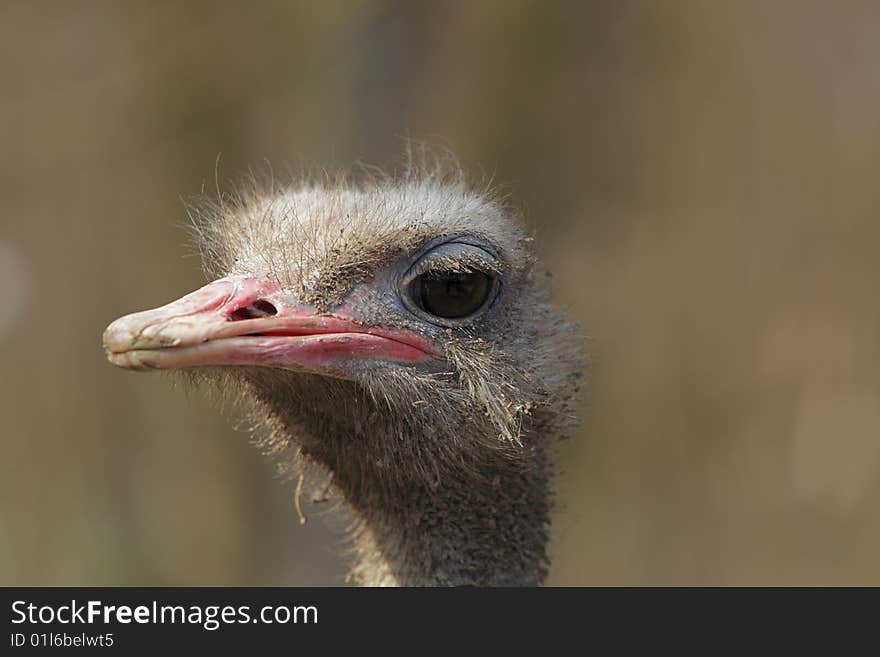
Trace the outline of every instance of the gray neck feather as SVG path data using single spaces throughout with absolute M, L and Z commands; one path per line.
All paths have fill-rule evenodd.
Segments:
M 337 484 L 361 521 L 354 537 L 359 559 L 353 571 L 356 581 L 365 585 L 436 586 L 501 586 L 538 585 L 543 581 L 547 568 L 546 545 L 549 504 L 547 467 L 522 468 L 522 464 L 498 463 L 490 466 L 486 476 L 470 481 L 452 481 L 433 486 L 415 482 L 394 486 L 381 491 L 378 503 L 362 504 L 363 496 L 348 493 L 349 482 L 337 480 Z
M 518 445 L 506 444 L 478 413 L 431 427 L 411 413 L 399 413 L 358 393 L 350 383 L 308 378 L 301 381 L 311 394 L 300 394 L 288 387 L 285 395 L 273 381 L 255 381 L 252 389 L 265 411 L 265 420 L 278 446 L 296 445 L 303 456 L 330 472 L 334 485 L 355 515 L 354 543 L 358 556 L 352 574 L 356 583 L 378 586 L 538 585 L 543 581 L 548 565 L 546 552 L 552 469 L 545 454 L 544 423 L 534 417 Z

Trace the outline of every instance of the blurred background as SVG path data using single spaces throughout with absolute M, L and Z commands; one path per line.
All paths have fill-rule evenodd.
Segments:
M 563 444 L 550 585 L 880 584 L 880 19 L 876 2 L 623 2 L 471 1 L 47 2 L 4 0 L 0 10 L 0 585 L 342 585 L 346 571 L 341 528 L 315 514 L 300 528 L 294 511 L 293 488 L 235 426 L 235 417 L 163 376 L 134 375 L 109 366 L 99 345 L 104 326 L 121 314 L 163 303 L 205 282 L 185 231 L 184 200 L 213 185 L 217 156 L 222 184 L 268 162 L 278 171 L 397 162 L 406 136 L 453 150 L 467 168 L 504 182 L 538 234 L 538 248 L 555 274 L 555 296 L 582 324 L 593 360 L 579 432 Z

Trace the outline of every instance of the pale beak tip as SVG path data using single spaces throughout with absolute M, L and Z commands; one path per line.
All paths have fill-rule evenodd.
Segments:
M 120 368 L 135 371 L 144 371 L 160 369 L 151 358 L 148 352 L 138 351 L 131 351 L 115 353 L 108 350 L 107 355 L 108 361 L 113 365 Z
M 103 333 L 102 342 L 104 348 L 108 353 L 116 353 L 125 351 L 130 348 L 134 340 L 134 336 L 124 326 L 120 325 L 120 320 L 116 320 L 107 327 Z

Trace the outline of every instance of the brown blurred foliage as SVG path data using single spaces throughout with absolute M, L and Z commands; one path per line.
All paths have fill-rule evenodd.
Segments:
M 0 461 L 0 584 L 342 584 L 342 528 L 319 518 L 300 529 L 292 506 L 293 489 L 202 394 L 187 394 L 169 378 L 133 375 L 108 366 L 99 345 L 103 327 L 120 314 L 164 302 L 204 282 L 188 247 L 182 200 L 212 186 L 219 153 L 221 183 L 267 161 L 279 170 L 395 161 L 404 135 L 449 147 L 469 167 L 505 182 L 538 234 L 540 249 L 555 274 L 555 294 L 585 328 L 593 360 L 580 432 L 562 445 L 551 584 L 880 584 L 880 67 L 880 6 L 874 2 L 549 2 L 516 0 L 492 2 L 32 2 L 13 0 L 0 4 Z

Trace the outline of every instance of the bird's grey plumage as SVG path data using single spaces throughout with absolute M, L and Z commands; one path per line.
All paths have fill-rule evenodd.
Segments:
M 414 330 L 442 346 L 443 359 L 429 367 L 395 364 L 367 367 L 346 379 L 257 367 L 226 368 L 206 371 L 203 378 L 222 380 L 225 391 L 237 386 L 265 434 L 264 445 L 328 472 L 335 488 L 357 518 L 352 536 L 359 559 L 352 570 L 356 582 L 368 585 L 534 585 L 546 577 L 553 443 L 570 428 L 581 365 L 579 343 L 573 325 L 548 301 L 544 272 L 532 254 L 531 241 L 516 217 L 487 191 L 474 191 L 460 174 L 424 169 L 395 178 L 375 177 L 360 181 L 307 181 L 286 187 L 258 186 L 197 210 L 195 220 L 205 267 L 211 275 L 269 276 L 297 295 L 300 302 L 325 313 L 343 302 L 358 308 L 366 322 Z M 490 265 L 502 282 L 497 302 L 473 321 L 434 324 L 413 313 L 388 311 L 388 287 L 372 283 L 440 238 L 456 237 L 476 241 L 493 255 Z M 465 253 L 448 255 L 450 270 L 475 267 Z

